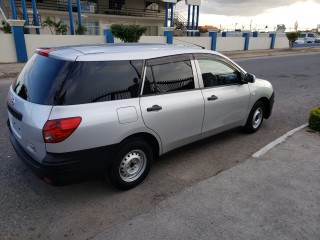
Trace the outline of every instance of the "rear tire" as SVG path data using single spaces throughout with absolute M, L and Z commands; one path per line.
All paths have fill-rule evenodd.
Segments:
M 143 140 L 139 138 L 134 138 L 127 141 L 123 142 L 119 150 L 116 154 L 108 169 L 106 178 L 107 177 L 110 183 L 116 188 L 121 190 L 125 190 L 133 188 L 140 184 L 144 180 L 148 174 L 151 168 L 153 160 L 153 150 L 148 143 Z
M 244 128 L 247 133 L 253 133 L 257 131 L 261 126 L 263 122 L 263 120 L 265 113 L 265 108 L 264 104 L 260 101 L 257 101 L 253 106 L 248 117 L 246 124 Z

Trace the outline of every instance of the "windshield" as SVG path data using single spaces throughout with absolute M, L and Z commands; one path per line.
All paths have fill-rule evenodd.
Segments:
M 53 105 L 56 97 L 62 84 L 71 68 L 74 62 L 66 61 L 42 56 L 35 53 L 28 62 L 13 85 L 13 89 L 17 95 L 26 100 L 33 103 L 45 105 Z

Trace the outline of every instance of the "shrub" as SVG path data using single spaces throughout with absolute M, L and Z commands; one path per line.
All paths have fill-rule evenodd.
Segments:
M 290 32 L 286 33 L 286 35 L 289 41 L 289 48 L 292 49 L 294 42 L 300 37 L 301 33 L 299 32 Z
M 45 20 L 44 22 L 43 20 L 42 27 L 44 27 L 48 26 L 52 35 L 53 35 L 52 27 L 53 28 L 55 24 L 55 22 L 49 17 L 48 16 Z
M 56 23 L 55 22 L 55 27 L 56 35 L 66 35 L 67 33 L 67 25 L 65 24 L 61 21 L 60 21 Z
M 78 25 L 77 29 L 75 31 L 77 35 L 84 35 L 86 33 L 87 29 L 85 26 L 79 25 Z
M 8 34 L 12 33 L 11 28 L 11 27 L 6 21 L 2 20 L 1 24 L 2 22 L 2 27 L 0 27 L 1 32 L 2 31 L 6 34 Z
M 42 26 L 44 27 L 48 26 L 50 30 L 51 34 L 53 34 L 52 28 L 56 29 L 55 30 L 55 34 L 58 35 L 66 35 L 67 33 L 67 25 L 62 22 L 63 21 L 55 22 L 55 21 L 50 19 L 50 17 L 47 17 L 45 21 L 43 22 Z
M 138 42 L 140 38 L 147 30 L 147 28 L 146 27 L 142 27 L 138 25 L 130 25 L 116 24 L 112 24 L 110 28 L 111 32 L 114 37 L 119 38 L 124 42 L 127 43 Z
M 320 131 L 320 105 L 319 107 L 312 109 L 309 117 L 309 127 L 314 130 L 316 131 Z

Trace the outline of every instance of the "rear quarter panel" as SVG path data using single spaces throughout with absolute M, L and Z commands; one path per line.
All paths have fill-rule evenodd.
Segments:
M 32 103 L 25 100 L 16 95 L 11 86 L 7 98 L 7 103 L 14 109 L 22 114 L 23 116 L 22 120 L 20 121 L 13 116 L 10 112 L 8 112 L 9 124 L 14 136 L 19 143 L 36 161 L 41 162 L 44 158 L 46 154 L 45 144 L 43 138 L 42 131 L 43 127 L 49 116 L 52 108 L 52 106 L 41 105 Z M 12 100 L 13 97 L 15 99 L 13 104 Z M 17 128 L 16 124 L 19 124 L 19 127 Z M 32 148 L 29 147 L 32 146 Z
M 129 99 L 105 102 L 84 104 L 79 105 L 59 106 L 53 107 L 49 120 L 56 119 L 81 116 L 82 120 L 79 126 L 73 134 L 63 142 L 52 144 L 46 144 L 47 150 L 48 152 L 57 153 L 70 152 L 106 146 L 119 143 L 127 137 L 137 133 L 149 133 L 156 137 L 159 143 L 161 143 L 160 139 L 154 132 L 146 127 L 142 119 L 139 104 L 139 98 Z M 122 111 L 127 108 L 130 111 Z M 159 145 L 161 153 L 161 144 Z

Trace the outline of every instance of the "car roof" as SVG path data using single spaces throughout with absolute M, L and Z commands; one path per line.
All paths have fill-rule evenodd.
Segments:
M 179 45 L 155 44 L 142 44 L 136 43 L 126 44 L 120 43 L 122 44 L 108 44 L 86 45 L 65 46 L 61 47 L 51 47 L 55 51 L 50 52 L 49 56 L 55 58 L 72 61 L 97 61 L 120 60 L 135 60 L 148 59 L 166 56 L 182 54 L 193 53 L 213 53 L 220 56 L 222 55 L 213 51 L 202 49 L 201 47 L 183 46 Z

